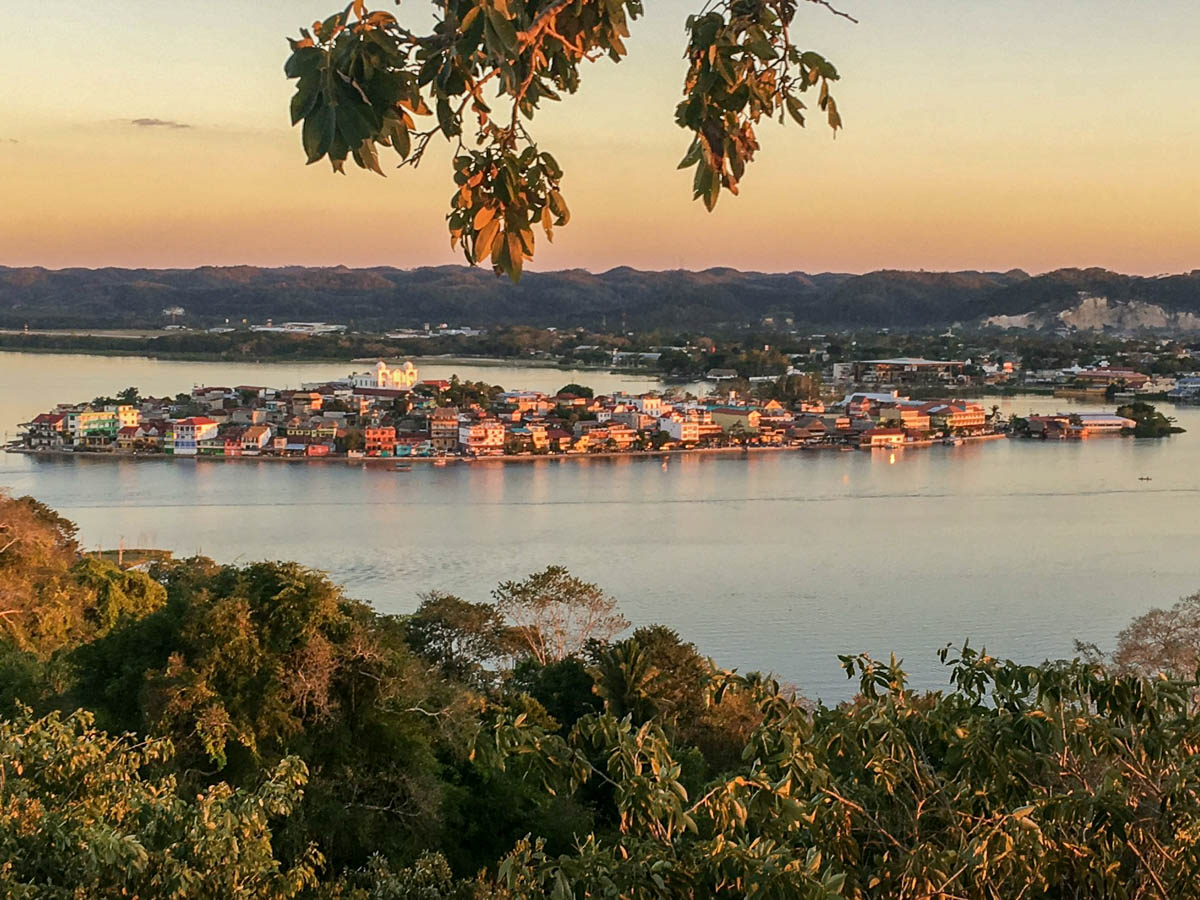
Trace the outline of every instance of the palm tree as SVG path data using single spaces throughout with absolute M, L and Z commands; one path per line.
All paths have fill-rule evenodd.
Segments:
M 636 640 L 628 639 L 604 650 L 597 660 L 595 692 L 604 700 L 607 710 L 620 719 L 630 714 L 636 722 L 645 722 L 654 716 L 657 711 L 650 687 L 659 671 L 651 664 L 648 656 Z

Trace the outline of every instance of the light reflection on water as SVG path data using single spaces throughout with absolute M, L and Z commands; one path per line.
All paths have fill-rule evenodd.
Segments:
M 1074 637 L 1107 645 L 1132 615 L 1200 588 L 1196 494 L 1200 492 L 1200 409 L 1174 411 L 1190 433 L 1160 442 L 1111 438 L 1065 443 L 995 442 L 896 453 L 802 452 L 703 457 L 635 458 L 414 468 L 403 473 L 343 464 L 301 465 L 150 460 L 37 459 L 0 455 L 0 484 L 38 497 L 78 521 L 86 545 L 151 545 L 233 561 L 292 558 L 328 570 L 349 592 L 393 613 L 412 610 L 420 592 L 436 588 L 483 600 L 494 584 L 557 562 L 611 590 L 633 621 L 670 623 L 724 665 L 772 669 L 810 695 L 836 699 L 848 692 L 834 655 L 846 652 L 897 653 L 922 687 L 945 683 L 934 656 L 939 645 L 967 637 L 991 652 L 1030 661 L 1070 654 Z M 157 391 L 186 389 L 193 381 L 270 383 L 274 372 L 173 363 L 169 386 L 148 383 L 163 363 L 121 361 L 74 357 L 69 376 L 56 368 L 66 357 L 0 354 L 0 412 L 13 422 L 60 399 L 92 396 L 137 383 Z M 1023 398 L 999 403 L 1008 413 L 1062 408 L 1065 400 Z M 526 387 L 547 372 L 535 369 L 507 386 Z M 587 380 L 587 375 L 550 371 L 551 381 Z

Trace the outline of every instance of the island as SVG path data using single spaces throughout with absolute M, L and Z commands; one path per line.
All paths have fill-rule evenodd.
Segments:
M 24 422 L 21 438 L 6 449 L 21 452 L 157 456 L 184 458 L 307 460 L 435 460 L 524 459 L 646 453 L 772 449 L 903 449 L 995 439 L 1007 436 L 1082 437 L 1095 433 L 1140 434 L 1169 421 L 1143 403 L 1128 408 L 1138 419 L 1105 413 L 1077 413 L 1003 420 L 999 409 L 963 399 L 911 399 L 894 390 L 856 391 L 823 401 L 811 385 L 793 375 L 760 384 L 745 396 L 731 387 L 702 398 L 676 390 L 598 395 L 585 385 L 570 383 L 554 394 L 461 380 L 422 380 L 411 360 L 394 366 L 380 359 L 373 367 L 336 380 L 286 389 L 255 385 L 199 386 L 173 397 L 144 397 L 136 387 L 83 403 L 63 403 Z

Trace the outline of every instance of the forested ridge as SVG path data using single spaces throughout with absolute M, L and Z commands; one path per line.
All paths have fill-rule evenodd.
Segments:
M 200 558 L 162 561 L 143 573 L 81 554 L 73 524 L 33 499 L 0 497 L 0 895 L 7 897 L 383 898 L 788 897 L 1184 898 L 1200 896 L 1200 718 L 1196 717 L 1200 595 L 1145 615 L 1122 633 L 1113 657 L 1082 646 L 1080 659 L 1029 666 L 994 659 L 968 646 L 945 649 L 947 688 L 930 693 L 909 690 L 900 663 L 847 654 L 841 661 L 858 692 L 837 707 L 811 703 L 766 675 L 721 670 L 667 626 L 628 627 L 615 597 L 555 566 L 500 585 L 482 602 L 431 591 L 411 616 L 387 616 L 347 597 L 321 573 L 280 561 L 231 566 Z
M 450 266 L 406 270 L 382 267 L 367 269 L 233 266 L 190 269 L 49 269 L 0 267 L 0 327 L 150 327 L 169 323 L 163 309 L 179 306 L 185 311 L 182 321 L 201 324 L 299 320 L 336 321 L 364 329 L 383 329 L 446 322 L 483 326 L 507 324 L 572 327 L 703 329 L 720 325 L 759 324 L 765 317 L 810 328 L 892 327 L 903 328 L 944 327 L 956 322 L 977 323 L 987 316 L 1044 313 L 1052 316 L 1078 302 L 1079 292 L 1105 297 L 1115 303 L 1135 301 L 1160 307 L 1168 313 L 1200 313 L 1200 272 L 1151 278 L 1118 274 L 1101 269 L 1066 269 L 1034 276 L 1021 272 L 946 272 L 882 271 L 860 275 L 744 272 L 732 269 L 654 272 L 620 268 L 596 274 L 580 270 L 526 273 L 518 286 L 478 269 Z

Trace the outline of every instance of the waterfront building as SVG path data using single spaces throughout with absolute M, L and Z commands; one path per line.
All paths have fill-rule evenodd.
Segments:
M 159 451 L 163 449 L 168 426 L 166 420 L 143 420 L 137 427 L 133 450 Z
M 450 451 L 456 448 L 459 442 L 459 410 L 455 407 L 437 407 L 429 417 L 429 436 L 431 444 L 436 451 Z
M 218 430 L 218 422 L 207 417 L 191 417 L 168 423 L 164 444 L 165 453 L 177 456 L 197 456 L 200 443 L 215 437 Z
M 84 409 L 67 416 L 73 427 L 73 439 L 76 446 L 100 448 L 109 446 L 115 442 L 119 428 L 117 415 L 115 409 L 99 410 Z
M 979 404 L 968 401 L 934 401 L 920 405 L 920 410 L 929 417 L 932 427 L 947 430 L 983 428 L 986 424 L 986 413 L 983 407 Z
M 259 455 L 270 444 L 272 437 L 272 428 L 265 424 L 254 424 L 244 429 L 241 436 L 241 455 Z
M 673 440 L 681 444 L 694 445 L 700 441 L 700 422 L 694 418 L 687 418 L 676 414 L 658 420 L 659 430 L 665 433 Z
M 1074 414 L 1079 423 L 1089 434 L 1098 433 L 1118 433 L 1125 429 L 1133 429 L 1137 423 L 1133 420 L 1119 415 L 1100 412 L 1087 412 Z
M 814 415 L 806 415 L 796 418 L 788 432 L 790 440 L 808 443 L 815 443 L 825 440 L 829 433 L 829 427 L 823 419 Z
M 1200 400 L 1200 375 L 1177 376 L 1175 385 L 1168 395 L 1169 399 L 1176 401 L 1194 402 Z
M 220 436 L 223 442 L 222 454 L 226 457 L 236 457 L 242 455 L 243 447 L 244 428 L 235 427 L 224 430 Z
M 460 423 L 458 430 L 458 446 L 468 455 L 494 455 L 503 452 L 505 440 L 505 430 L 502 423 L 493 419 L 487 419 L 476 422 Z
M 881 425 L 894 425 L 913 432 L 929 432 L 931 425 L 931 414 L 918 405 L 896 404 L 880 406 L 878 410 L 878 420 Z
M 906 431 L 902 428 L 875 427 L 863 431 L 859 439 L 859 446 L 869 448 L 893 448 L 904 445 L 906 438 Z
M 44 413 L 36 416 L 29 422 L 21 426 L 25 429 L 24 439 L 28 447 L 39 449 L 60 449 L 68 442 L 67 415 L 63 413 Z
M 126 451 L 131 451 L 135 449 L 139 430 L 139 427 L 135 425 L 128 425 L 119 428 L 116 437 L 116 445 L 119 450 Z
M 364 428 L 364 450 L 367 456 L 390 456 L 394 454 L 396 445 L 396 430 L 394 426 L 371 425 Z

